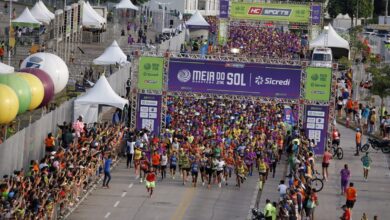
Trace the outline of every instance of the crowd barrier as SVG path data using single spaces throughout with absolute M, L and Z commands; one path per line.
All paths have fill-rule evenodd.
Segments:
M 38 120 L 16 133 L 4 141 L 0 146 L 0 175 L 12 174 L 14 170 L 18 170 L 22 168 L 26 168 L 29 164 L 31 160 L 40 160 L 44 155 L 45 151 L 44 144 L 44 140 L 49 132 L 52 132 L 55 137 L 58 130 L 56 124 L 62 124 L 64 121 L 69 122 L 73 120 L 73 106 L 74 98 L 64 103 L 54 110 L 44 115 Z M 110 76 L 106 75 L 111 86 L 119 95 L 123 96 L 126 94 L 125 85 L 130 73 L 130 64 L 127 64 L 114 73 Z

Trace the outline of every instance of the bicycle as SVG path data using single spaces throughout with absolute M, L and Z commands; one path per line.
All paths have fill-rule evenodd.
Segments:
M 363 152 L 367 152 L 370 147 L 377 151 L 380 150 L 384 153 L 390 153 L 390 141 L 388 140 L 379 140 L 372 138 L 368 138 L 367 143 L 360 147 L 360 151 Z
M 335 143 L 333 143 L 330 148 L 330 153 L 332 154 L 333 158 L 336 158 L 340 160 L 343 159 L 343 150 L 340 146 Z
M 317 171 L 316 170 L 313 174 L 313 178 L 308 181 L 309 186 L 316 192 L 320 192 L 323 188 L 324 185 L 323 180 L 325 179 L 324 176 Z

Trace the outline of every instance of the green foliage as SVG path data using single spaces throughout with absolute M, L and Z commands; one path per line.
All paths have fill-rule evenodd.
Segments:
M 343 57 L 339 59 L 339 64 L 345 66 L 343 67 L 350 68 L 352 65 L 352 61 L 350 60 L 346 57 Z
M 359 19 L 360 18 L 365 18 L 370 17 L 373 9 L 371 2 L 371 0 L 341 0 L 343 1 L 337 0 L 329 0 L 328 7 L 328 12 L 331 18 L 335 18 L 339 13 L 343 14 L 347 14 L 352 18 L 356 17 L 356 13 L 358 12 Z
M 372 67 L 368 68 L 368 72 L 372 73 L 373 79 L 373 85 L 370 90 L 373 95 L 378 95 L 382 100 L 387 97 L 390 96 L 390 67 L 388 66 L 384 66 L 386 67 L 380 68 Z

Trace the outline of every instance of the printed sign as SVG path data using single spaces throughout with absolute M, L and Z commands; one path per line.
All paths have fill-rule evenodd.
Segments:
M 160 57 L 142 57 L 140 58 L 139 69 L 138 88 L 141 89 L 158 90 L 162 90 L 163 80 L 164 62 L 164 58 Z
M 321 21 L 321 6 L 319 5 L 312 5 L 311 8 L 311 21 L 312 25 L 320 25 Z
M 159 135 L 160 130 L 161 114 L 161 105 L 162 99 L 161 95 L 153 95 L 139 94 L 138 97 L 138 102 L 136 126 L 138 130 L 145 129 L 149 130 L 153 135 Z
M 220 0 L 220 9 L 219 18 L 228 18 L 229 16 L 229 0 Z
M 308 67 L 306 70 L 307 76 L 305 90 L 305 98 L 306 100 L 315 101 L 329 101 L 330 99 L 331 84 L 332 76 L 332 70 L 329 68 L 322 68 Z
M 248 95 L 268 97 L 298 99 L 300 96 L 301 66 L 260 64 L 250 63 L 240 63 L 221 61 L 199 60 L 171 58 L 169 62 L 168 91 L 184 91 L 193 92 Z
M 253 3 L 231 2 L 230 14 L 231 18 L 236 19 L 248 19 L 252 20 L 275 21 L 283 21 L 303 23 L 309 23 L 310 17 L 310 6 L 303 4 L 286 4 L 264 3 Z
M 329 107 L 327 106 L 322 106 L 308 105 L 307 107 L 306 105 L 305 118 L 305 127 L 306 135 L 311 141 L 313 138 L 316 144 L 316 148 L 313 151 L 317 154 L 323 154 L 326 146 L 327 140 L 328 119 L 328 115 Z

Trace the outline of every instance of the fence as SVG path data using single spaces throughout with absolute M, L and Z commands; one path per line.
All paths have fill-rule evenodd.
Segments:
M 43 157 L 45 149 L 44 148 L 44 140 L 49 132 L 52 132 L 55 137 L 57 130 L 57 124 L 61 124 L 65 121 L 69 122 L 72 121 L 73 107 L 73 103 L 74 99 L 71 99 L 56 109 L 46 114 L 38 120 L 18 132 L 6 140 L 0 146 L 0 175 L 11 174 L 14 170 L 18 170 L 24 167 L 26 168 L 31 160 L 37 160 Z M 108 80 L 112 88 L 120 95 L 126 95 L 125 84 L 129 77 L 130 69 L 130 64 L 127 64 L 109 77 Z
M 184 31 L 170 39 L 161 43 L 159 46 L 159 51 L 161 52 L 165 52 L 166 50 L 173 51 L 180 51 L 180 48 L 183 43 L 184 43 L 185 39 L 185 31 Z

